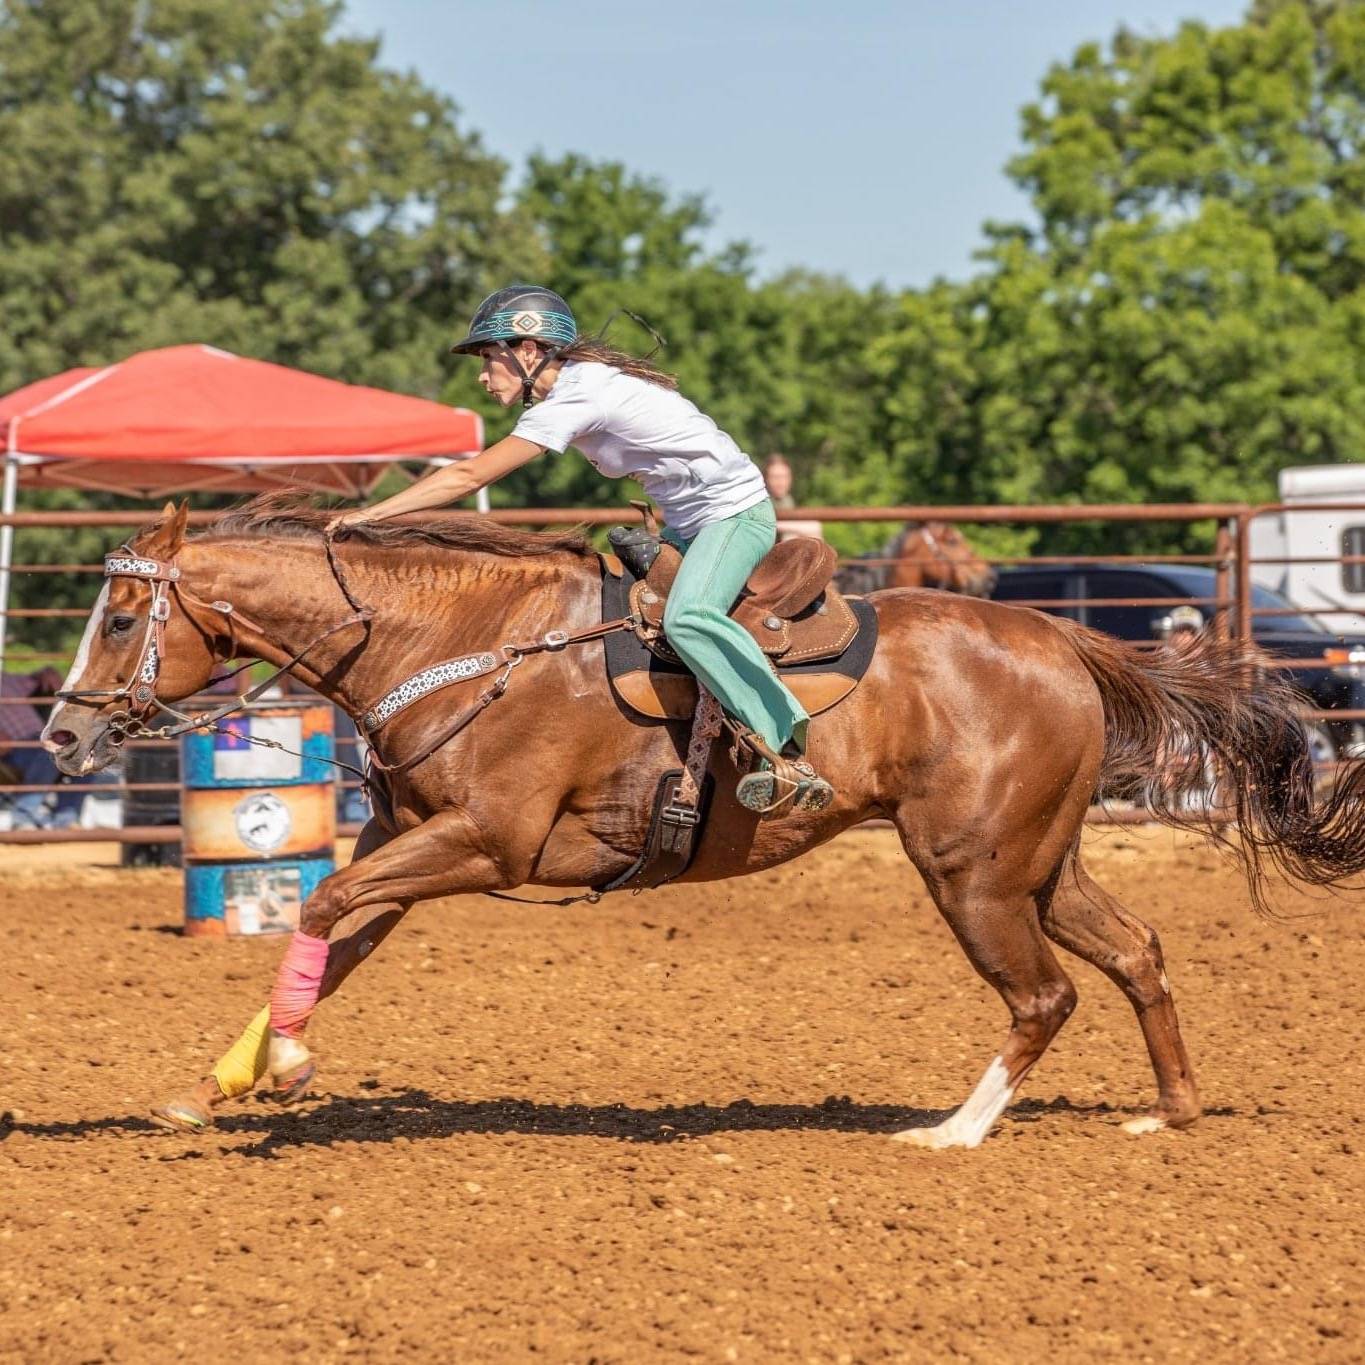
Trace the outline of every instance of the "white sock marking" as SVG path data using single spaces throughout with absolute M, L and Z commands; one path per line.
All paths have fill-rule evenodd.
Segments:
M 307 1063 L 311 1055 L 310 1051 L 302 1041 L 278 1033 L 274 1029 L 269 1030 L 268 1052 L 268 1064 L 273 1078 L 277 1080 Z
M 1001 1057 L 993 1059 L 977 1086 L 964 1104 L 951 1116 L 935 1127 L 909 1129 L 893 1135 L 895 1140 L 935 1149 L 954 1147 L 975 1148 L 985 1139 L 1013 1096 L 1014 1088 L 1009 1083 L 1007 1070 Z

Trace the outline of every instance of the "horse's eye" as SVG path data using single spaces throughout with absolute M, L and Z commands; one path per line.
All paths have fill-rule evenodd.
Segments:
M 108 632 L 112 635 L 124 635 L 130 632 L 136 623 L 136 618 L 132 616 L 119 614 L 110 618 L 108 625 Z

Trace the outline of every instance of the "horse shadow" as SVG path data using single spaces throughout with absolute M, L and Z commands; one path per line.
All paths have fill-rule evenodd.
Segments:
M 218 1131 L 259 1135 L 257 1141 L 232 1149 L 237 1156 L 270 1157 L 287 1148 L 416 1139 L 438 1139 L 461 1135 L 519 1134 L 550 1138 L 596 1137 L 625 1143 L 666 1144 L 723 1133 L 762 1131 L 827 1131 L 876 1134 L 937 1122 L 952 1111 L 934 1111 L 898 1105 L 858 1104 L 848 1097 L 831 1096 L 817 1104 L 764 1104 L 741 1098 L 724 1105 L 702 1103 L 644 1108 L 620 1102 L 601 1104 L 548 1103 L 519 1098 L 468 1101 L 444 1099 L 419 1089 L 406 1090 L 373 1097 L 333 1096 L 302 1111 L 281 1111 L 232 1117 L 217 1124 Z
M 254 1138 L 245 1145 L 219 1148 L 224 1155 L 272 1159 L 291 1149 L 448 1138 L 461 1135 L 519 1134 L 550 1138 L 596 1137 L 627 1143 L 666 1144 L 725 1133 L 821 1131 L 885 1136 L 905 1128 L 931 1126 L 947 1118 L 954 1110 L 856 1102 L 847 1096 L 830 1096 L 817 1104 L 770 1104 L 740 1098 L 723 1105 L 702 1103 L 644 1108 L 620 1102 L 596 1105 L 548 1103 L 519 1098 L 467 1101 L 443 1099 L 418 1088 L 371 1096 L 331 1096 L 307 1101 L 293 1110 L 278 1108 L 264 1095 L 256 1096 L 256 1111 L 220 1116 L 212 1131 L 218 1135 Z M 70 1140 L 102 1134 L 171 1136 L 145 1117 L 131 1115 L 45 1123 L 17 1122 L 7 1114 L 0 1117 L 0 1142 L 13 1131 L 51 1140 Z M 1142 1110 L 1100 1102 L 1081 1104 L 1060 1095 L 1050 1100 L 1024 1099 L 1007 1110 L 1005 1122 L 1034 1123 L 1056 1114 L 1113 1120 Z M 197 1159 L 205 1154 L 203 1148 L 168 1151 L 165 1160 Z M 1236 1110 L 1227 1107 L 1205 1110 L 1205 1118 L 1235 1116 Z
M 952 1112 L 897 1105 L 860 1104 L 845 1096 L 831 1096 L 816 1104 L 761 1104 L 742 1097 L 723 1105 L 702 1103 L 642 1108 L 621 1102 L 601 1104 L 547 1103 L 518 1097 L 469 1101 L 441 1098 L 421 1089 L 406 1089 L 383 1095 L 310 1097 L 297 1108 L 279 1108 L 264 1095 L 257 1096 L 255 1110 L 219 1116 L 212 1131 L 219 1135 L 256 1137 L 254 1142 L 226 1149 L 239 1156 L 270 1157 L 284 1149 L 356 1143 L 390 1143 L 398 1139 L 439 1139 L 462 1135 L 520 1134 L 552 1138 L 595 1137 L 630 1143 L 666 1144 L 726 1132 L 765 1131 L 828 1131 L 877 1134 L 938 1122 Z M 134 1135 L 165 1132 L 145 1117 L 132 1115 L 43 1123 L 17 1121 L 6 1115 L 0 1122 L 0 1141 L 11 1132 L 55 1140 L 69 1140 L 108 1133 Z

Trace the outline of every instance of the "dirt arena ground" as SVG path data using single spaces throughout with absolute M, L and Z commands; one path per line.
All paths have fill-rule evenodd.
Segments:
M 742 882 L 545 912 L 464 898 L 423 907 L 316 1020 L 320 1074 L 312 1101 L 290 1112 L 252 1098 L 199 1139 L 153 1132 L 145 1109 L 202 1072 L 268 993 L 281 942 L 183 940 L 176 873 L 117 871 L 109 848 L 0 850 L 0 1359 L 38 1362 L 401 1359 L 452 1361 L 1360 1361 L 1365 1354 L 1365 940 L 1359 899 L 1289 926 L 1256 920 L 1236 875 L 1198 842 L 1136 829 L 1091 836 L 1092 869 L 1159 929 L 1209 1113 L 1193 1132 L 1131 1138 L 1117 1124 L 1151 1096 L 1151 1077 L 1130 1008 L 1104 979 L 1075 962 L 1082 1005 L 993 1137 L 977 1152 L 928 1153 L 888 1142 L 887 1134 L 958 1104 L 993 1054 L 1005 1023 L 1000 1002 L 972 973 L 887 831 L 858 831 L 785 870 Z

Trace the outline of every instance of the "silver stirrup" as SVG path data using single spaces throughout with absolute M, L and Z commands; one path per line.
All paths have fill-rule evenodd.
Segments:
M 834 794 L 832 786 L 817 774 L 805 759 L 787 760 L 786 764 L 798 774 L 797 781 L 776 772 L 767 758 L 759 758 L 757 768 L 740 779 L 736 789 L 736 798 L 743 807 L 758 814 L 771 814 L 788 805 L 793 812 L 819 812 L 832 802 Z

